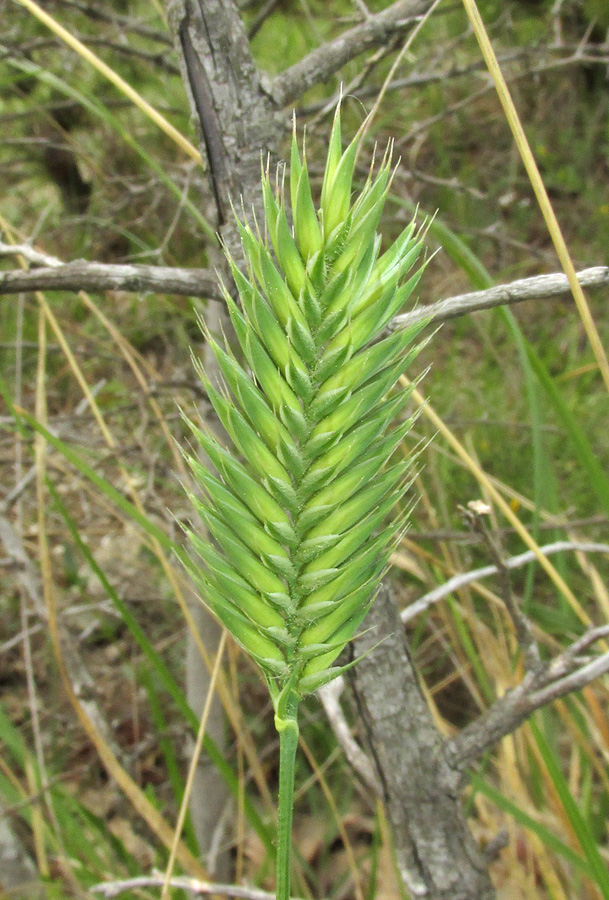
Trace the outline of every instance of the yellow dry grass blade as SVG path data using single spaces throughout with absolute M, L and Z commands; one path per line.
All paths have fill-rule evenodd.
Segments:
M 34 0 L 16 0 L 26 9 L 104 76 L 184 151 L 189 156 L 197 162 L 202 163 L 201 155 L 195 146 L 157 110 L 147 101 L 129 84 L 84 44 L 37 4 Z
M 166 869 L 161 894 L 161 900 L 168 900 L 171 880 L 184 824 L 188 810 L 196 773 L 202 748 L 207 723 L 211 709 L 211 704 L 215 691 L 227 637 L 227 631 L 223 629 L 218 647 L 197 735 L 175 829 L 169 858 Z
M 606 387 L 609 392 L 609 363 L 588 304 L 586 298 L 577 278 L 576 271 L 560 227 L 504 77 L 476 4 L 476 0 L 462 0 L 501 103 L 535 194 L 562 268 L 566 275 L 581 318 Z
M 43 878 L 49 878 L 50 872 L 49 864 L 46 849 L 44 820 L 40 804 L 36 802 L 32 804 L 32 829 L 34 849 L 38 871 Z M 36 777 L 31 759 L 27 758 L 25 765 L 25 770 L 30 794 L 35 795 L 38 790 L 38 786 Z
M 414 389 L 412 393 L 413 399 L 422 410 L 423 414 L 442 435 L 457 455 L 464 463 L 528 548 L 532 550 L 538 562 L 584 624 L 589 626 L 593 623 L 569 587 L 548 558 L 540 550 L 538 545 L 486 473 L 473 458 L 418 390 Z M 406 388 L 411 382 L 403 375 L 400 381 Z

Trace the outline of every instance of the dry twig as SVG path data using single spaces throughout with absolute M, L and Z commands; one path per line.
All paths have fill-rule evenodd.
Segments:
M 403 623 L 407 623 L 441 600 L 471 583 L 497 574 L 498 570 L 497 565 L 490 565 L 454 576 L 401 611 L 401 618 Z M 587 553 L 600 553 L 609 554 L 609 544 L 588 542 L 559 541 L 546 545 L 540 546 L 539 550 L 545 557 L 561 552 L 577 551 Z M 530 550 L 505 560 L 505 566 L 510 570 L 519 568 L 537 559 L 536 554 Z
M 519 280 L 503 285 L 498 285 L 488 289 L 454 296 L 430 305 L 396 317 L 391 324 L 393 329 L 409 326 L 422 319 L 428 318 L 431 325 L 474 312 L 506 305 L 512 305 L 529 300 L 539 300 L 570 296 L 570 290 L 566 276 L 561 273 L 553 273 Z M 583 288 L 598 288 L 609 287 L 609 267 L 594 267 L 578 272 L 578 278 Z
M 233 898 L 237 900 L 275 900 L 275 894 L 251 887 L 218 883 L 212 883 L 186 877 L 172 877 L 168 883 L 171 888 L 188 891 L 196 896 L 218 895 Z M 89 892 L 103 895 L 107 898 L 113 898 L 125 893 L 139 888 L 156 887 L 162 887 L 164 879 L 162 875 L 153 875 L 137 877 L 120 881 L 111 881 L 99 883 L 89 888 Z
M 40 290 L 85 291 L 95 292 L 111 290 L 141 293 L 160 293 L 214 299 L 222 299 L 217 277 L 211 270 L 125 264 L 106 264 L 81 260 L 65 263 L 54 257 L 43 254 L 28 245 L 8 245 L 0 243 L 0 255 L 20 255 L 33 264 L 35 268 L 0 271 L 0 294 L 13 294 Z
M 348 30 L 335 39 L 326 43 L 314 50 L 301 60 L 271 80 L 267 79 L 264 83 L 264 87 L 277 106 L 284 107 L 302 95 L 314 85 L 324 82 L 348 62 L 367 50 L 384 45 L 397 33 L 401 33 L 416 25 L 420 17 L 425 14 L 432 4 L 432 0 L 399 0 L 386 9 L 365 19 L 363 23 Z

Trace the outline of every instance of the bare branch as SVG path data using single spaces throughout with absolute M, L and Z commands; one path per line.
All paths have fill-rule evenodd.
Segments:
M 318 47 L 301 60 L 277 76 L 264 87 L 279 106 L 285 106 L 302 95 L 313 86 L 325 81 L 349 61 L 369 49 L 381 46 L 389 41 L 392 36 L 413 27 L 432 4 L 432 0 L 399 0 L 385 10 L 369 17 L 361 24 L 349 29 L 337 38 Z
M 441 322 L 477 311 L 504 305 L 511 305 L 528 300 L 538 300 L 569 296 L 570 290 L 566 276 L 558 273 L 553 273 L 519 280 L 485 290 L 458 295 L 395 317 L 391 324 L 392 329 L 409 326 L 424 319 L 429 319 L 430 324 Z M 594 267 L 581 271 L 576 275 L 583 288 L 596 288 L 609 287 L 609 267 Z
M 556 679 L 570 673 L 577 664 L 578 657 L 592 646 L 593 643 L 609 634 L 609 623 L 601 626 L 589 628 L 580 638 L 575 641 L 549 664 L 550 679 Z
M 12 294 L 39 290 L 88 291 L 95 292 L 113 290 L 129 291 L 139 293 L 159 293 L 221 300 L 222 296 L 216 276 L 211 270 L 125 264 L 105 264 L 78 260 L 63 264 L 59 262 L 28 270 L 14 270 L 0 271 L 0 294 Z
M 609 671 L 609 650 L 568 675 L 556 681 L 552 682 L 542 689 L 531 694 L 528 699 L 531 710 L 537 709 L 569 693 L 580 690 L 587 685 Z M 608 626 L 600 636 L 605 636 L 609 631 Z
M 367 785 L 378 795 L 382 796 L 382 786 L 370 760 L 354 738 L 340 703 L 340 698 L 345 688 L 344 678 L 340 676 L 319 690 L 318 694 L 335 735 L 349 762 Z
M 475 581 L 497 574 L 498 570 L 497 565 L 489 565 L 479 569 L 456 575 L 434 590 L 429 592 L 400 612 L 403 623 L 410 621 L 447 596 Z M 559 552 L 572 551 L 588 553 L 604 553 L 609 554 L 609 544 L 585 542 L 558 541 L 538 548 L 545 557 Z M 504 561 L 507 569 L 516 569 L 534 561 L 537 557 L 533 551 L 527 551 Z
M 481 536 L 485 544 L 499 576 L 501 587 L 501 597 L 511 619 L 518 643 L 523 653 L 527 670 L 537 671 L 542 663 L 538 645 L 535 639 L 531 623 L 521 610 L 513 593 L 510 576 L 510 569 L 507 565 L 500 536 L 498 532 L 490 530 L 485 520 L 492 510 L 485 504 L 480 505 L 480 500 L 468 503 L 467 508 L 463 508 L 463 516 L 473 530 Z
M 62 265 L 62 261 L 56 257 L 49 255 L 37 250 L 29 244 L 25 243 L 21 244 L 6 244 L 0 240 L 0 256 L 5 256 L 20 255 L 33 264 L 39 266 L 46 266 L 53 267 Z
M 0 271 L 0 295 L 37 290 L 85 290 L 94 291 L 119 290 L 143 293 L 152 292 L 221 300 L 223 296 L 215 273 L 208 269 L 194 269 L 126 264 L 105 264 L 81 260 L 65 263 L 55 257 L 42 253 L 28 245 L 8 245 L 0 242 L 0 255 L 21 255 L 38 268 L 29 271 L 21 270 Z M 394 318 L 390 327 L 396 329 L 427 319 L 431 325 L 474 312 L 503 305 L 510 305 L 529 300 L 540 300 L 566 296 L 571 293 L 565 275 L 554 273 L 520 280 L 481 291 L 453 296 Z M 609 287 L 609 267 L 595 267 L 578 272 L 578 278 L 583 288 L 596 288 Z
M 451 767 L 463 773 L 504 737 L 512 733 L 536 710 L 568 694 L 579 690 L 609 671 L 609 651 L 589 660 L 582 661 L 579 655 L 581 651 L 609 634 L 609 624 L 588 630 L 581 638 L 537 672 L 529 672 L 518 686 L 501 697 L 484 713 L 448 743 L 446 750 Z
M 275 900 L 275 894 L 251 887 L 216 883 L 210 883 L 187 877 L 172 877 L 169 882 L 169 886 L 173 888 L 187 891 L 197 896 L 220 895 L 241 900 Z M 107 898 L 117 897 L 121 894 L 138 888 L 155 887 L 162 887 L 164 883 L 164 875 L 154 875 L 150 876 L 144 876 L 118 881 L 102 882 L 87 889 L 92 893 L 97 893 Z

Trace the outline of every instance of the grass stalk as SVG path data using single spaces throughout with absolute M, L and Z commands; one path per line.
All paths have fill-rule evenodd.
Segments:
M 470 21 L 489 71 L 527 173 L 561 265 L 567 277 L 579 313 L 604 382 L 609 392 L 609 362 L 583 290 L 578 280 L 574 265 L 551 202 L 510 93 L 475 0 L 463 0 L 463 4 Z
M 275 724 L 279 737 L 280 744 L 279 765 L 279 784 L 277 830 L 276 889 L 277 900 L 290 900 L 290 882 L 292 827 L 294 799 L 295 758 L 298 745 L 299 729 L 297 718 L 298 698 L 293 692 L 287 701 L 285 713 L 275 715 Z

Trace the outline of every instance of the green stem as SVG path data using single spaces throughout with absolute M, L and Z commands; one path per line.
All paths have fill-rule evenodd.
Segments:
M 277 900 L 290 900 L 290 869 L 295 759 L 298 742 L 299 731 L 297 719 L 298 698 L 292 693 L 287 700 L 284 713 L 275 715 L 275 725 L 279 735 L 280 744 L 279 791 L 278 806 L 277 841 L 276 896 Z

